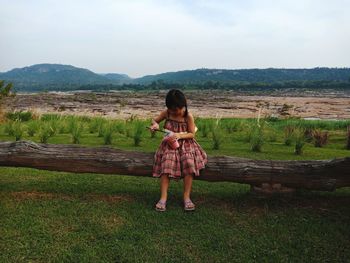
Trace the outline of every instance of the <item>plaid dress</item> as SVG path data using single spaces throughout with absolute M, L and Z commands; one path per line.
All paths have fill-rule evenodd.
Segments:
M 166 141 L 162 141 L 161 145 L 159 147 L 154 156 L 153 173 L 153 177 L 159 177 L 162 175 L 167 174 L 169 178 L 178 179 L 182 178 L 187 175 L 191 175 L 198 176 L 200 175 L 199 171 L 204 168 L 207 161 L 207 155 L 195 139 L 180 139 L 178 140 L 180 147 L 174 150 L 169 145 Z M 164 128 L 174 132 L 187 132 L 187 122 L 183 122 L 172 120 L 167 118 L 164 124 Z

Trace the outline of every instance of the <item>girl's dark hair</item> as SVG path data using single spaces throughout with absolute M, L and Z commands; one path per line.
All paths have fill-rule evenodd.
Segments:
M 187 105 L 187 101 L 185 96 L 181 91 L 176 89 L 173 89 L 169 91 L 166 96 L 166 105 L 168 109 L 182 108 L 185 107 L 185 118 L 188 114 Z

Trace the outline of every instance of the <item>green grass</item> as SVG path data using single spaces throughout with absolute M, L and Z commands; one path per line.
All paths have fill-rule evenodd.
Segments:
M 346 262 L 350 256 L 350 188 L 343 188 L 334 192 L 298 191 L 292 196 L 277 196 L 262 198 L 250 194 L 249 186 L 232 183 L 212 183 L 196 180 L 193 184 L 192 198 L 197 207 L 195 213 L 184 213 L 181 204 L 183 187 L 181 182 L 171 181 L 167 211 L 159 214 L 153 208 L 159 197 L 159 180 L 151 178 L 114 175 L 64 173 L 25 168 L 0 167 L 0 262 L 209 262 Z M 321 148 L 314 147 L 312 142 L 306 143 L 300 156 L 294 154 L 294 144 L 286 147 L 283 142 L 283 128 L 292 121 L 276 121 L 268 123 L 275 132 L 273 141 L 265 140 L 261 152 L 251 152 L 249 143 L 244 139 L 253 120 L 232 120 L 224 119 L 219 122 L 224 133 L 223 140 L 218 150 L 212 150 L 213 139 L 210 131 L 205 138 L 198 132 L 196 139 L 209 155 L 228 155 L 259 159 L 300 160 L 323 159 L 350 156 L 350 151 L 344 148 L 346 142 L 345 131 L 346 123 L 337 124 L 324 122 L 302 124 L 318 128 L 327 127 L 331 133 L 329 143 Z M 141 146 L 134 146 L 134 136 L 127 136 L 128 131 L 133 131 L 138 122 L 131 120 L 127 122 L 115 121 L 116 130 L 110 147 L 136 151 L 155 152 L 163 137 L 157 133 L 154 139 L 147 130 L 141 135 Z M 80 139 L 80 145 L 91 147 L 104 145 L 104 138 L 98 135 L 98 125 L 89 119 L 81 117 L 75 119 L 71 117 L 62 120 L 68 122 L 78 121 L 86 124 Z M 48 143 L 66 144 L 71 143 L 71 135 L 64 129 L 48 139 Z M 6 135 L 5 126 L 0 125 L 0 141 L 14 141 L 15 137 Z M 61 119 L 56 116 L 46 115 L 39 123 L 54 121 L 60 123 Z M 199 119 L 197 125 L 210 127 L 216 120 Z M 31 138 L 25 131 L 22 139 L 39 142 L 38 134 Z
M 292 120 L 276 120 L 265 125 L 266 129 L 264 143 L 260 152 L 255 152 L 251 151 L 251 143 L 245 139 L 249 130 L 252 126 L 254 120 L 250 119 L 243 120 L 231 119 L 223 119 L 218 122 L 223 133 L 219 149 L 213 149 L 213 135 L 210 131 L 204 138 L 201 130 L 214 125 L 217 120 L 209 119 L 198 119 L 196 122 L 200 130 L 196 133 L 196 139 L 199 143 L 209 155 L 221 155 L 236 156 L 255 159 L 288 160 L 296 160 L 329 159 L 350 156 L 350 151 L 345 149 L 346 141 L 346 126 L 350 121 L 340 121 L 339 123 L 332 121 L 305 121 L 290 119 Z M 112 143 L 108 146 L 121 149 L 150 152 L 155 152 L 161 141 L 163 135 L 156 133 L 156 138 L 151 138 L 150 132 L 144 127 L 144 131 L 138 135 L 140 142 L 140 146 L 135 146 L 135 139 L 133 133 L 137 128 L 149 125 L 150 121 L 131 120 L 126 122 L 118 120 L 112 120 L 109 125 L 114 125 L 113 138 Z M 289 146 L 284 145 L 284 127 L 287 125 L 293 125 L 308 126 L 316 128 L 320 128 L 324 127 L 329 128 L 330 139 L 328 144 L 321 148 L 315 148 L 313 142 L 306 143 L 303 149 L 303 154 L 298 156 L 294 154 L 295 143 L 293 143 Z M 98 123 L 103 124 L 106 120 L 99 118 L 90 119 L 86 117 L 61 117 L 47 114 L 38 122 L 38 126 L 50 125 L 49 121 L 55 121 L 55 125 L 62 127 L 67 121 L 72 124 L 78 122 L 86 124 L 79 138 L 79 144 L 86 146 L 100 146 L 105 144 L 103 136 L 99 132 L 97 127 Z M 68 130 L 55 134 L 48 139 L 48 143 L 71 144 L 72 138 Z M 15 136 L 9 136 L 6 132 L 6 125 L 0 125 L 0 141 L 15 141 Z M 31 138 L 26 131 L 22 136 L 22 140 L 31 140 L 35 142 L 39 142 L 38 132 Z M 23 122 L 23 130 L 30 123 Z M 273 140 L 269 139 L 273 136 Z
M 1 167 L 0 172 L 0 262 L 193 262 L 345 262 L 350 257 L 350 188 L 344 188 L 331 193 L 298 191 L 294 196 L 286 197 L 259 198 L 249 194 L 249 186 L 232 183 L 212 183 L 194 180 L 192 198 L 198 207 L 194 213 L 184 213 L 181 207 L 182 183 L 171 181 L 167 211 L 163 213 L 155 212 L 153 207 L 159 196 L 159 183 L 158 179 L 115 175 L 85 174 L 76 174 L 46 171 L 26 168 L 11 168 Z

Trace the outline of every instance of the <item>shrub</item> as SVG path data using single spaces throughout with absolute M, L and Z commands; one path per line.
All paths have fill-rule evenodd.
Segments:
M 39 125 L 37 121 L 30 121 L 27 125 L 27 132 L 28 136 L 33 137 L 38 130 L 39 129 Z
M 241 124 L 240 120 L 238 120 L 232 119 L 234 120 L 230 120 L 226 123 L 225 124 L 225 128 L 227 132 L 228 133 L 230 134 L 234 132 L 239 130 L 241 125 Z
M 212 130 L 212 141 L 213 139 L 212 149 L 216 150 L 220 149 L 221 144 L 223 140 L 223 134 L 220 128 L 218 126 L 217 128 Z
M 50 127 L 51 127 L 50 132 L 50 137 L 55 135 L 57 132 L 59 124 L 59 121 L 54 119 L 53 119 L 48 122 Z
M 29 111 L 16 111 L 14 112 L 10 112 L 6 113 L 6 118 L 13 121 L 28 121 L 32 119 L 32 113 Z
M 350 124 L 347 128 L 347 140 L 346 149 L 350 150 Z
M 21 122 L 19 121 L 15 121 L 13 125 L 13 135 L 15 136 L 15 140 L 17 141 L 21 139 L 23 135 L 23 127 Z
M 48 123 L 45 122 L 41 124 L 38 132 L 38 136 L 41 143 L 47 143 L 48 139 L 52 136 L 49 134 L 52 134 L 51 127 Z
M 139 146 L 141 142 L 142 138 L 143 130 L 144 132 L 144 127 L 143 123 L 139 122 L 136 122 L 134 126 L 134 131 L 133 136 L 134 142 L 134 146 Z
M 319 129 L 315 129 L 313 132 L 314 143 L 315 147 L 322 147 L 327 144 L 329 139 L 329 135 L 328 131 L 322 131 Z
M 209 128 L 207 124 L 208 123 L 202 123 L 199 127 L 199 129 L 201 132 L 203 138 L 207 138 L 208 136 Z
M 82 136 L 83 128 L 84 128 L 83 123 L 77 121 L 72 123 L 71 131 L 72 143 L 77 144 L 79 144 Z
M 295 131 L 295 148 L 294 153 L 297 155 L 301 155 L 303 152 L 303 148 L 305 144 L 305 129 L 300 128 L 296 130 Z
M 313 133 L 314 129 L 310 127 L 308 127 L 304 129 L 304 137 L 305 141 L 309 143 L 312 142 L 313 138 Z
M 263 144 L 264 144 L 264 124 L 255 124 L 251 130 L 250 136 L 251 134 L 250 140 L 251 150 L 255 152 L 261 152 Z
M 9 121 L 5 123 L 4 128 L 5 133 L 6 133 L 10 136 L 14 136 L 14 129 L 13 124 L 14 126 L 14 121 Z
M 286 125 L 284 128 L 284 144 L 288 146 L 290 146 L 292 143 L 293 139 L 293 135 L 295 128 L 295 126 L 291 125 Z
M 113 137 L 113 133 L 115 128 L 112 122 L 109 122 L 104 125 L 102 133 L 103 133 L 104 144 L 107 145 L 113 144 L 112 143 Z

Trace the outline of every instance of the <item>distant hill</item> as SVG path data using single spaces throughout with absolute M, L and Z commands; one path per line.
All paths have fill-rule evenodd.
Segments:
M 20 89 L 27 88 L 33 88 L 38 87 L 43 88 L 47 87 L 64 86 L 78 87 L 82 85 L 91 84 L 119 84 L 126 80 L 130 79 L 127 75 L 117 74 L 97 74 L 87 69 L 79 68 L 70 65 L 52 64 L 38 64 L 22 68 L 16 68 L 4 73 L 0 73 L 0 79 L 13 82 L 15 87 Z
M 187 83 L 201 83 L 209 81 L 225 82 L 226 83 L 235 82 L 250 83 L 257 82 L 270 83 L 290 81 L 350 81 L 350 68 L 324 68 L 302 69 L 283 69 L 270 68 L 266 69 L 239 69 L 235 70 L 219 69 L 204 69 L 188 70 L 175 72 L 171 72 L 154 75 L 145 76 L 134 80 L 134 82 L 141 84 L 147 84 L 156 81 L 162 80 L 165 82 L 171 82 L 184 84 Z
M 278 69 L 274 68 L 260 69 L 201 69 L 162 73 L 155 75 L 150 75 L 139 78 L 133 79 L 124 74 L 111 73 L 103 74 L 97 74 L 87 69 L 79 68 L 70 65 L 52 64 L 38 64 L 22 68 L 17 68 L 4 73 L 0 73 L 0 80 L 13 82 L 16 90 L 21 91 L 54 90 L 59 91 L 59 90 L 94 89 L 113 89 L 144 88 L 148 85 L 152 89 L 165 86 L 161 83 L 176 84 L 197 84 L 199 88 L 201 85 L 210 88 L 213 82 L 218 87 L 225 85 L 240 85 L 244 87 L 249 87 L 249 85 L 270 87 L 278 85 L 285 86 L 291 86 L 295 82 L 301 87 L 306 83 L 309 87 L 311 82 L 314 87 L 320 86 L 318 82 L 325 82 L 324 86 L 335 87 L 334 83 L 339 86 L 337 83 L 341 82 L 343 86 L 350 86 L 350 68 L 326 68 L 322 67 L 309 69 Z M 126 87 L 119 87 L 125 83 Z
M 99 74 L 102 76 L 114 82 L 121 83 L 119 84 L 128 83 L 132 82 L 132 80 L 129 76 L 125 74 L 112 73 L 108 73 L 106 74 Z

